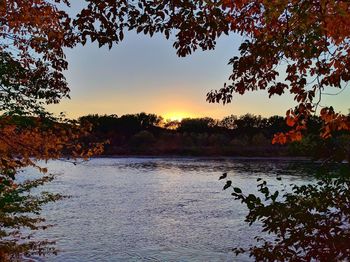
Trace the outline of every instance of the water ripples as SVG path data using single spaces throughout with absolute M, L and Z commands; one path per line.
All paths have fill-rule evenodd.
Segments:
M 237 261 L 230 250 L 236 246 L 245 246 L 252 242 L 257 231 L 257 227 L 250 227 L 243 221 L 247 210 L 237 201 L 233 201 L 230 192 L 222 191 L 223 182 L 217 180 L 222 172 L 228 172 L 234 184 L 254 193 L 257 177 L 267 178 L 272 186 L 279 187 L 279 181 L 275 180 L 277 175 L 283 176 L 284 181 L 304 181 L 310 178 L 304 175 L 309 164 L 293 166 L 293 162 L 283 161 L 228 159 L 165 158 L 101 158 L 77 165 L 57 161 L 49 163 L 50 172 L 61 173 L 54 182 L 46 186 L 45 190 L 62 193 L 72 197 L 49 205 L 44 210 L 44 215 L 50 224 L 56 225 L 38 236 L 58 241 L 56 246 L 62 251 L 56 256 L 51 256 L 39 261 L 80 261 L 84 262 L 93 261 Z M 239 261 L 251 261 L 246 257 L 240 257 Z

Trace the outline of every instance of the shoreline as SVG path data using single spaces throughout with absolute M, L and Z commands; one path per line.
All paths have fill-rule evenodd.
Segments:
M 312 161 L 312 159 L 308 157 L 304 157 L 282 156 L 228 156 L 207 156 L 195 155 L 191 156 L 187 155 L 135 155 L 98 155 L 100 156 L 95 156 L 90 159 L 94 159 L 102 158 L 119 159 L 133 158 L 140 159 L 197 159 L 220 160 L 265 160 L 288 161 L 303 161 L 307 162 Z

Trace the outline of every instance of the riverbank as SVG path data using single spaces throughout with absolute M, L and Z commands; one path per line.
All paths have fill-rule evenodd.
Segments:
M 172 155 L 99 155 L 91 158 L 94 159 L 104 158 L 111 159 L 131 159 L 129 158 L 138 159 L 167 159 L 171 160 L 176 159 L 184 160 L 188 159 L 188 160 L 192 159 L 201 160 L 237 160 L 242 161 L 246 160 L 248 161 L 252 160 L 257 161 L 261 160 L 262 161 L 285 161 L 290 162 L 299 161 L 308 162 L 313 160 L 308 157 L 281 157 L 275 156 L 267 157 L 251 156 L 253 157 L 235 156 L 194 156 Z

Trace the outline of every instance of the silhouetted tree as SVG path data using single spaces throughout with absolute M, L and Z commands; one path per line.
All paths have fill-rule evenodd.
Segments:
M 237 124 L 236 122 L 238 119 L 236 115 L 232 115 L 225 117 L 219 122 L 219 126 L 221 126 L 227 129 L 235 129 L 237 128 Z
M 177 130 L 181 132 L 190 132 L 197 133 L 210 132 L 213 128 L 215 124 L 216 123 L 214 119 L 207 117 L 205 118 L 186 118 L 181 120 L 180 125 Z

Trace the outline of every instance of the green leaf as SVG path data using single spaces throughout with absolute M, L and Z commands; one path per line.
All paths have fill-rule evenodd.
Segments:
M 232 185 L 232 181 L 228 180 L 223 188 L 223 190 L 225 190 L 231 186 Z
M 235 187 L 233 188 L 234 192 L 235 192 L 239 194 L 243 192 L 242 191 L 240 188 Z
M 225 179 L 227 177 L 227 173 L 223 173 L 219 178 L 219 180 Z

